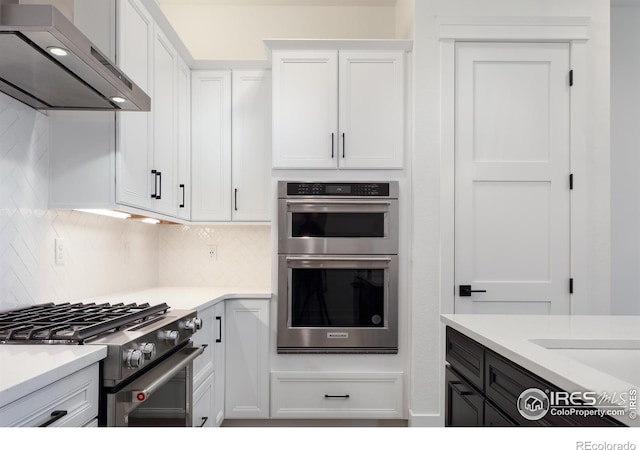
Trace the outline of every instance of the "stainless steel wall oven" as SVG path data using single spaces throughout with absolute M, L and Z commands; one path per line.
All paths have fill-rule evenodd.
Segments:
M 278 187 L 278 353 L 397 353 L 398 343 L 398 182 L 309 183 L 280 181 Z

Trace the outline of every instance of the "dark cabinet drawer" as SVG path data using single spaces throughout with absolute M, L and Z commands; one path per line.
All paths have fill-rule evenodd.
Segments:
M 608 417 L 568 415 L 555 415 L 548 412 L 542 419 L 533 421 L 522 416 L 518 410 L 517 403 L 520 394 L 527 389 L 536 388 L 546 393 L 553 392 L 562 392 L 562 390 L 544 380 L 509 360 L 487 349 L 485 355 L 485 395 L 519 425 L 528 426 L 613 426 L 622 424 Z
M 482 426 L 484 419 L 484 402 L 483 395 L 478 391 L 454 370 L 448 365 L 445 372 L 446 384 L 446 399 L 445 426 L 452 427 L 477 426 Z
M 489 401 L 485 401 L 484 410 L 484 426 L 500 427 L 515 426 L 518 424 L 512 420 L 498 409 L 492 405 Z
M 447 326 L 446 331 L 446 359 L 452 367 L 482 392 L 484 389 L 484 366 L 485 362 L 484 353 L 485 351 L 482 345 L 453 329 Z

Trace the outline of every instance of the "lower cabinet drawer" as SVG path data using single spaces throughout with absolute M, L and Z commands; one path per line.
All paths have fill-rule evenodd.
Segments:
M 293 418 L 308 419 L 312 418 L 333 419 L 403 419 L 403 372 L 381 373 L 272 372 L 271 385 L 271 418 Z
M 50 422 L 47 426 L 56 427 L 81 427 L 98 416 L 99 386 L 99 364 L 96 363 L 66 377 L 15 401 L 5 406 L 0 409 L 0 427 L 37 427 Z M 59 420 L 53 420 L 58 416 Z
M 193 427 L 211 427 L 215 426 L 215 417 L 213 417 L 214 389 L 214 373 L 211 373 L 199 386 L 193 393 Z

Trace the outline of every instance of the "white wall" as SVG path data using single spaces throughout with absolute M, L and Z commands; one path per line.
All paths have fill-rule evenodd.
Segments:
M 435 0 L 427 1 L 419 0 L 415 2 L 414 45 L 414 127 L 413 171 L 420 174 L 413 182 L 414 199 L 413 208 L 413 270 L 412 337 L 411 402 L 412 424 L 442 425 L 441 397 L 444 391 L 441 375 L 442 362 L 441 355 L 440 292 L 454 287 L 439 285 L 441 271 L 452 271 L 451 267 L 441 267 L 440 252 L 440 186 L 443 175 L 440 171 L 440 53 L 437 23 L 438 16 L 585 16 L 590 18 L 590 39 L 588 45 L 588 73 L 579 75 L 588 83 L 588 147 L 584 149 L 588 175 L 576 188 L 587 189 L 590 200 L 589 211 L 587 260 L 589 276 L 587 280 L 576 280 L 577 283 L 587 283 L 585 301 L 591 313 L 609 312 L 610 287 L 609 132 L 609 2 L 605 0 L 556 0 L 552 2 L 536 0 Z
M 148 288 L 157 285 L 157 228 L 145 224 L 108 218 L 76 212 L 48 210 L 49 184 L 49 121 L 48 117 L 0 93 L 0 310 L 49 301 L 62 302 L 109 294 L 118 291 Z M 62 267 L 54 264 L 54 240 L 57 236 L 64 239 L 65 263 Z M 125 252 L 125 242 L 129 247 L 129 253 Z
M 161 3 L 162 10 L 195 59 L 266 59 L 268 55 L 262 40 L 268 38 L 382 39 L 395 37 L 395 8 L 391 6 L 320 6 L 314 5 L 296 6 L 290 5 L 204 4 L 168 1 Z
M 640 2 L 625 2 L 612 3 L 611 16 L 611 224 L 612 314 L 640 314 L 640 221 L 640 126 L 640 86 L 637 82 L 640 78 Z

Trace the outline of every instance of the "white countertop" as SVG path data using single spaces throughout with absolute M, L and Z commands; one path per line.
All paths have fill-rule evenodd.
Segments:
M 85 299 L 84 302 L 95 301 L 148 303 L 152 304 L 165 303 L 173 309 L 203 309 L 226 299 L 251 299 L 260 298 L 267 299 L 272 297 L 271 289 L 267 287 L 259 288 L 231 287 L 161 287 L 143 290 L 120 293 L 104 296 Z
M 107 346 L 95 345 L 21 345 L 2 345 L 0 353 L 0 408 L 18 399 L 103 359 L 107 354 Z
M 441 315 L 441 321 L 487 347 L 562 389 L 570 392 L 589 391 L 611 395 L 615 393 L 626 393 L 635 388 L 640 394 L 640 316 L 602 316 L 474 315 L 446 315 Z M 615 418 L 630 426 L 640 426 L 640 418 L 632 419 L 627 415 Z

